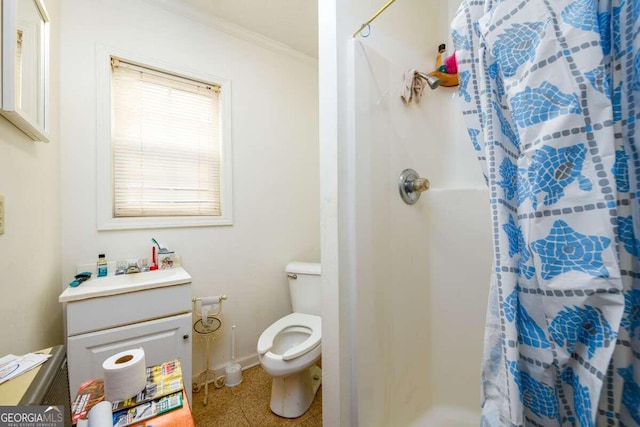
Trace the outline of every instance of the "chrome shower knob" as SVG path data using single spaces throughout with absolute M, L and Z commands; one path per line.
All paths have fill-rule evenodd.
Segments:
M 428 179 L 424 178 L 420 178 L 419 174 L 414 169 L 405 169 L 401 174 L 399 180 L 399 190 L 401 197 L 405 203 L 411 205 L 416 203 L 420 197 L 420 194 L 430 188 L 430 183 Z

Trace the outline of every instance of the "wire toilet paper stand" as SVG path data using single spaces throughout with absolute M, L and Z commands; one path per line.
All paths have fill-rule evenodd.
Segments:
M 194 313 L 199 319 L 194 323 L 193 328 L 197 335 L 197 339 L 205 342 L 206 360 L 206 369 L 198 375 L 197 380 L 193 386 L 193 392 L 199 392 L 204 384 L 205 393 L 203 401 L 203 405 L 207 406 L 208 400 L 208 393 L 209 381 L 217 388 L 224 387 L 225 378 L 217 376 L 215 370 L 210 367 L 210 359 L 211 345 L 216 339 L 222 323 L 218 316 L 222 309 L 222 301 L 227 299 L 226 295 L 211 297 L 193 298 L 194 309 Z M 212 308 L 213 312 L 209 312 Z

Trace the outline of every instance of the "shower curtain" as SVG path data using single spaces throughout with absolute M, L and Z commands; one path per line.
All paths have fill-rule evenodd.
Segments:
M 640 117 L 640 0 L 464 0 L 451 26 L 460 72 L 459 98 L 469 135 L 480 160 L 490 190 L 495 258 L 487 317 L 482 382 L 482 426 L 640 426 Z

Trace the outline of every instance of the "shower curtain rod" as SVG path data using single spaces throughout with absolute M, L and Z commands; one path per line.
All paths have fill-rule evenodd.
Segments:
M 352 37 L 353 38 L 357 37 L 363 30 L 381 14 L 392 4 L 397 0 L 389 0 L 385 5 L 381 7 L 378 11 L 371 16 L 371 18 L 361 25 L 361 27 L 355 32 L 354 33 Z

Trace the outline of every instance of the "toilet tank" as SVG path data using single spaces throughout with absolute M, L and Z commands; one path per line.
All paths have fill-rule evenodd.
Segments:
M 319 263 L 296 262 L 290 262 L 285 269 L 288 279 L 293 312 L 317 315 L 321 315 L 321 267 Z

